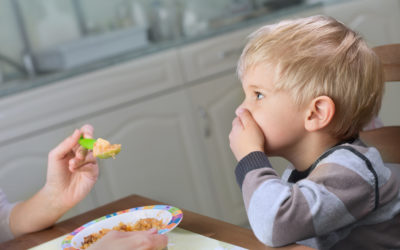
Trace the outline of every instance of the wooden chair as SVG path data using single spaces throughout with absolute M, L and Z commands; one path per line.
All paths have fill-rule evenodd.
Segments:
M 367 131 L 360 133 L 360 137 L 366 144 L 377 148 L 380 152 L 384 161 L 388 163 L 400 163 L 400 126 L 387 126 L 389 127 L 384 127 Z M 391 44 L 387 45 L 379 46 L 373 49 L 382 61 L 384 70 L 384 77 L 386 82 L 393 81 L 400 81 L 400 44 Z

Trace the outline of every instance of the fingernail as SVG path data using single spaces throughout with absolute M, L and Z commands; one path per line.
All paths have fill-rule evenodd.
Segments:
M 238 108 L 236 111 L 237 116 L 238 115 L 241 114 L 246 110 L 243 108 Z

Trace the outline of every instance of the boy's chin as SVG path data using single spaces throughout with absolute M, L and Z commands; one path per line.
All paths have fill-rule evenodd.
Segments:
M 280 149 L 276 149 L 269 147 L 265 146 L 264 149 L 265 154 L 270 157 L 283 157 L 279 150 Z

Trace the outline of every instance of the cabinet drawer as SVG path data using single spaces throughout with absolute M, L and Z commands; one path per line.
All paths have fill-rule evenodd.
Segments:
M 179 51 L 179 56 L 183 70 L 185 79 L 185 83 L 196 80 L 228 70 L 235 71 L 238 60 L 243 49 L 249 34 L 257 28 L 251 27 L 219 36 L 203 41 L 183 47 Z
M 117 107 L 169 88 L 183 84 L 178 63 L 176 50 L 171 50 L 120 64 L 65 80 L 13 96 L 8 97 L 0 100 L 0 143 L 6 142 L 42 131 L 54 126 L 58 127 L 67 122 L 73 122 L 87 116 Z

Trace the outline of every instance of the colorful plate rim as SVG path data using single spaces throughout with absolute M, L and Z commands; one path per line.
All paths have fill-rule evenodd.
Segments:
M 165 228 L 158 230 L 158 234 L 163 234 L 175 228 L 181 221 L 183 217 L 182 211 L 178 208 L 173 206 L 167 205 L 152 205 L 148 206 L 145 206 L 132 208 L 112 213 L 101 217 L 91 221 L 76 229 L 65 237 L 61 244 L 63 250 L 80 250 L 72 246 L 72 240 L 74 236 L 84 229 L 91 225 L 103 220 L 122 214 L 139 210 L 147 210 L 151 209 L 166 210 L 170 212 L 172 216 L 171 220 L 169 222 Z

